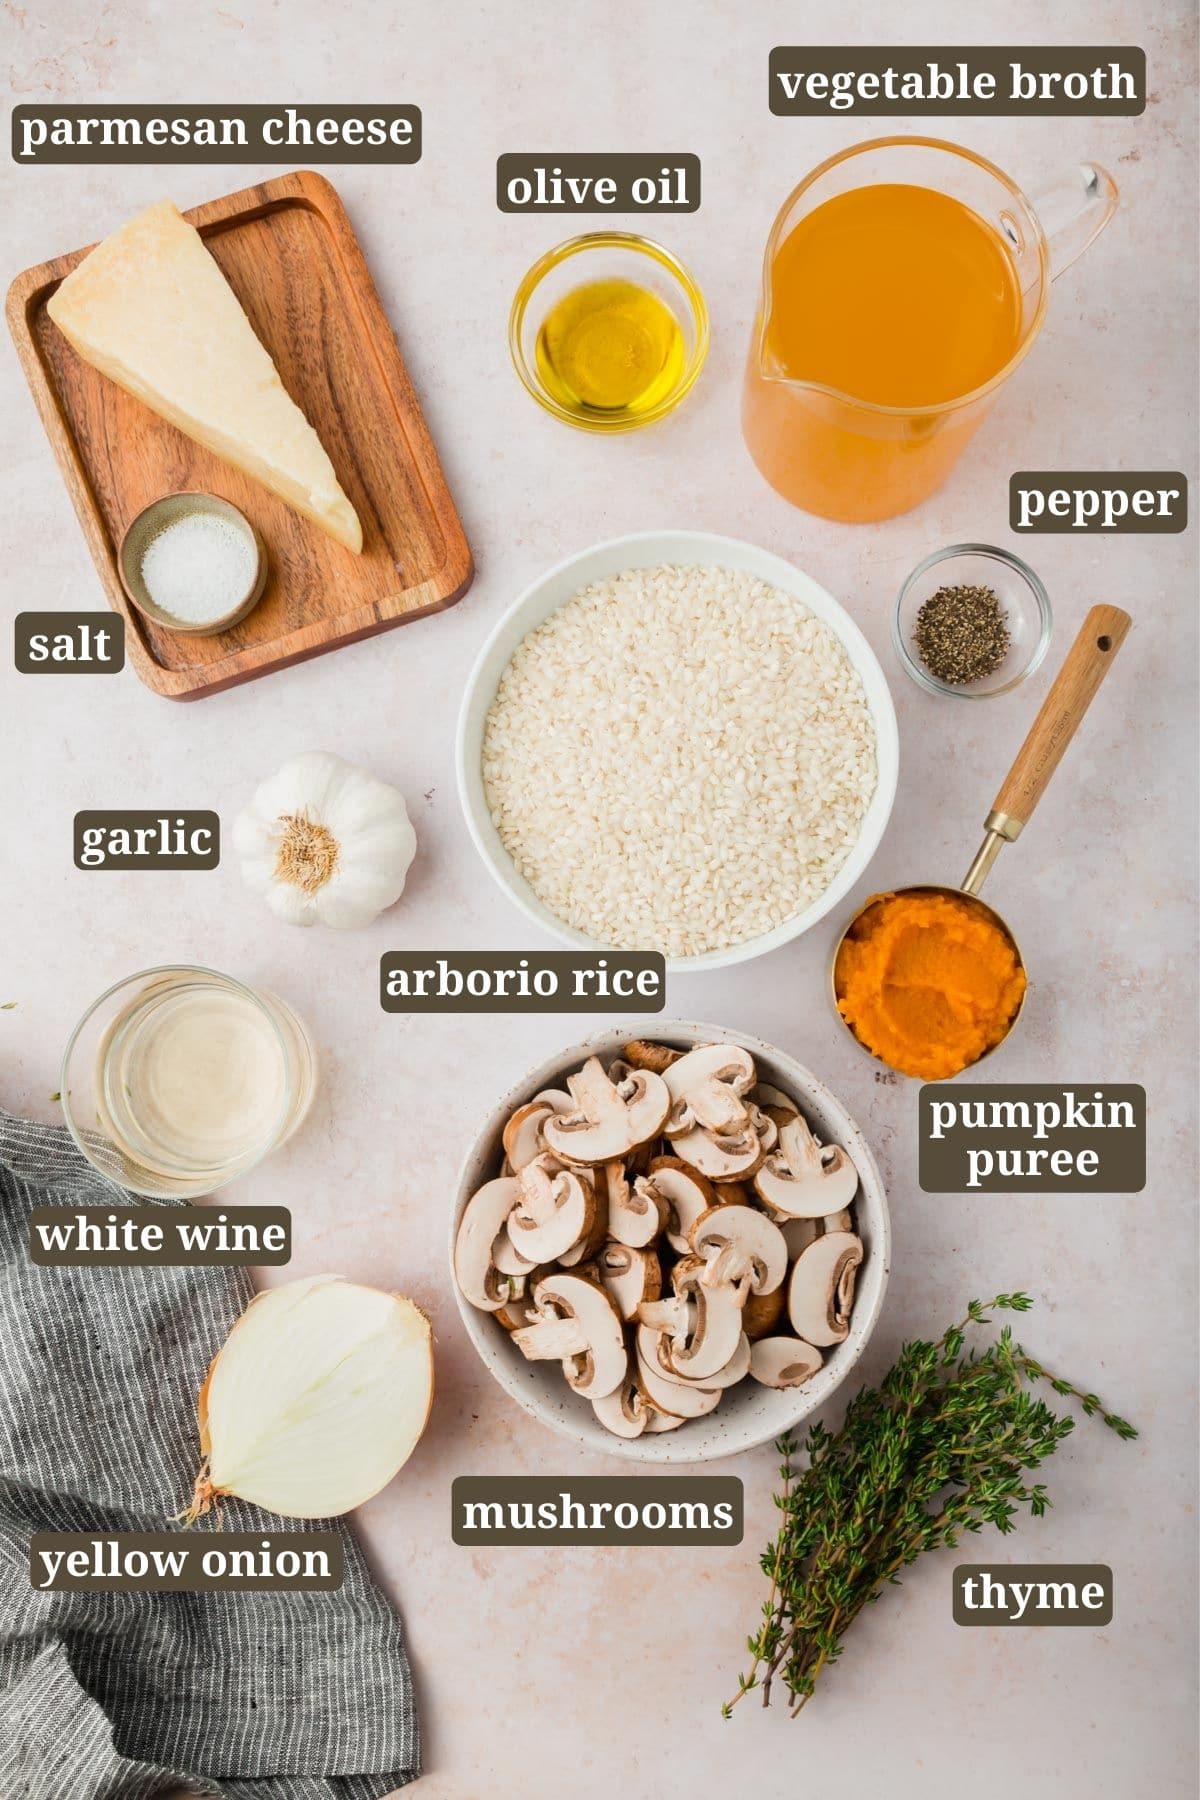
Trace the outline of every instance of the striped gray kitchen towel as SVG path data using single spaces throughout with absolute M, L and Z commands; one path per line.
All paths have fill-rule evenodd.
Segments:
M 34 1531 L 164 1530 L 189 1498 L 198 1459 L 195 1401 L 203 1374 L 252 1294 L 246 1272 L 233 1269 L 58 1269 L 32 1265 L 28 1249 L 28 1216 L 36 1205 L 110 1206 L 130 1198 L 92 1170 L 65 1131 L 20 1121 L 0 1110 L 0 1793 L 4 1800 L 139 1800 L 179 1792 L 241 1800 L 376 1800 L 413 1780 L 419 1772 L 417 1719 L 401 1625 L 374 1585 L 353 1535 L 345 1530 L 345 1581 L 337 1592 L 232 1594 L 36 1593 L 29 1579 L 29 1543 Z M 238 1529 L 287 1528 L 286 1522 L 238 1502 Z

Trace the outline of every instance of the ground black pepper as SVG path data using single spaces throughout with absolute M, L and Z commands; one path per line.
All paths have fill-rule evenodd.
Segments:
M 982 679 L 1002 665 L 1011 641 L 1004 611 L 995 591 L 984 586 L 960 585 L 940 588 L 919 608 L 914 630 L 914 642 L 922 662 L 932 675 L 944 683 L 965 686 Z

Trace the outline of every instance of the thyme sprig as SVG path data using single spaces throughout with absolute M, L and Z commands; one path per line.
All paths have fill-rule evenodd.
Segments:
M 806 1466 L 797 1468 L 798 1440 L 790 1433 L 779 1440 L 781 1490 L 774 1498 L 781 1515 L 779 1531 L 760 1561 L 770 1586 L 759 1631 L 747 1641 L 751 1662 L 723 1715 L 754 1689 L 768 1705 L 776 1682 L 786 1690 L 793 1716 L 807 1703 L 823 1670 L 841 1654 L 843 1636 L 859 1613 L 924 1552 L 957 1544 L 962 1532 L 978 1532 L 988 1523 L 1007 1535 L 1022 1508 L 1040 1517 L 1051 1503 L 1043 1484 L 1025 1482 L 1073 1429 L 1074 1419 L 1057 1415 L 1029 1386 L 1041 1381 L 1124 1438 L 1137 1437 L 1135 1427 L 1105 1407 L 1098 1397 L 1049 1372 L 1014 1341 L 1009 1325 L 982 1351 L 967 1345 L 967 1333 L 1002 1311 L 1025 1313 L 1033 1302 L 1020 1292 L 969 1303 L 965 1317 L 935 1341 L 909 1341 L 877 1388 L 863 1388 L 851 1401 L 837 1435 L 816 1422 L 805 1436 Z

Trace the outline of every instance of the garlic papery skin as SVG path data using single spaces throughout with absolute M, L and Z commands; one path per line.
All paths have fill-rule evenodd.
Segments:
M 335 1517 L 358 1507 L 390 1482 L 411 1454 L 427 1423 L 433 1392 L 432 1330 L 428 1318 L 411 1300 L 328 1275 L 296 1280 L 258 1294 L 236 1324 L 212 1365 L 197 1402 L 203 1465 L 188 1520 L 200 1517 L 224 1496 L 236 1496 L 288 1518 Z
M 366 926 L 400 897 L 416 848 L 416 836 L 401 792 L 331 752 L 308 752 L 292 758 L 260 786 L 233 826 L 233 841 L 247 886 L 264 895 L 272 911 L 286 923 L 306 926 L 319 923 L 343 930 Z

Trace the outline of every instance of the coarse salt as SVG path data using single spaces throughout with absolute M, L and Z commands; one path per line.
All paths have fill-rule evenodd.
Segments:
M 194 512 L 173 521 L 154 536 L 142 556 L 141 573 L 147 590 L 155 605 L 178 622 L 197 625 L 219 621 L 245 598 L 254 579 L 258 555 L 251 537 L 228 520 L 207 512 Z

